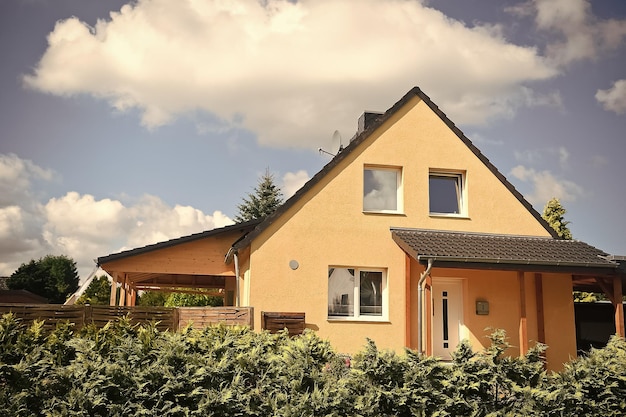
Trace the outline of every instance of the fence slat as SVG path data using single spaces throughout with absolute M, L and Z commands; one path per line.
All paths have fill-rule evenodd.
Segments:
M 53 304 L 39 304 L 35 305 L 23 304 L 0 304 L 0 314 L 12 313 L 19 319 L 28 325 L 36 320 L 43 320 L 45 329 L 54 329 L 58 323 L 67 321 L 74 324 L 77 330 L 91 323 L 100 329 L 109 322 L 128 316 L 132 324 L 146 324 L 154 322 L 159 330 L 177 330 L 191 323 L 195 329 L 222 323 L 229 325 L 243 325 L 253 328 L 253 307 L 181 307 L 177 308 L 155 307 L 89 306 L 69 306 Z

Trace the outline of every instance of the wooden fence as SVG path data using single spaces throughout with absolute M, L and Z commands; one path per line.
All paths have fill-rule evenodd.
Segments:
M 267 312 L 261 311 L 261 324 L 263 330 L 267 330 L 271 333 L 275 333 L 282 330 L 287 329 L 290 335 L 297 335 L 302 334 L 306 326 L 305 321 L 305 312 Z
M 230 325 L 246 325 L 253 329 L 253 307 L 180 307 L 176 308 L 160 307 L 135 307 L 75 305 L 41 304 L 34 305 L 18 304 L 0 304 L 0 314 L 12 313 L 27 324 L 37 320 L 43 320 L 46 328 L 55 328 L 57 323 L 67 321 L 74 324 L 77 330 L 91 323 L 100 329 L 109 322 L 127 316 L 133 324 L 156 323 L 157 328 L 161 330 L 177 330 L 192 322 L 193 328 L 200 328 L 219 323 L 224 323 Z

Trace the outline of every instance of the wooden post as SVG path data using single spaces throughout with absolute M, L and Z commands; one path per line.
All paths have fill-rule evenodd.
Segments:
M 527 321 L 526 300 L 525 277 L 523 271 L 518 271 L 518 279 L 520 295 L 520 313 L 519 334 L 520 352 L 520 356 L 525 355 L 528 350 L 528 336 Z
M 131 306 L 135 306 L 136 304 L 137 291 L 133 284 L 131 287 L 130 285 L 130 296 L 129 305 Z
M 613 277 L 613 303 L 615 314 L 615 321 L 616 333 L 619 337 L 624 338 L 625 336 L 625 332 L 624 311 L 622 299 L 622 282 L 620 276 L 615 276 L 617 277 Z
M 126 299 L 127 283 L 127 278 L 125 273 L 124 276 L 121 282 L 120 293 L 118 306 L 125 306 Z
M 111 293 L 110 296 L 110 306 L 116 306 L 117 302 L 117 289 L 118 275 L 115 271 L 112 275 Z
M 538 342 L 544 344 L 546 343 L 545 334 L 545 321 L 544 312 L 543 289 L 543 279 L 541 273 L 535 273 L 535 285 L 537 312 L 537 320 Z

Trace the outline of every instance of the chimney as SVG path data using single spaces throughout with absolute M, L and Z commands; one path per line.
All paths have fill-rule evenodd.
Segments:
M 383 113 L 379 112 L 369 112 L 365 111 L 359 118 L 358 121 L 357 136 L 363 132 L 375 122 Z

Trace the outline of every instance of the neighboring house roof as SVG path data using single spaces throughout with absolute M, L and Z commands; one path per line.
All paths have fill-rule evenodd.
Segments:
M 9 303 L 32 304 L 46 304 L 50 301 L 45 298 L 31 292 L 27 290 L 22 289 L 18 290 L 0 290 L 0 303 Z
M 606 253 L 581 241 L 557 239 L 549 237 L 520 236 L 417 229 L 391 228 L 392 238 L 405 252 L 419 261 L 423 262 L 433 258 L 435 266 L 470 268 L 496 266 L 500 269 L 512 268 L 516 269 L 569 271 L 579 273 L 584 271 L 595 272 L 599 270 L 609 273 L 617 270 L 619 264 L 611 259 Z
M 205 238 L 236 231 L 246 232 L 251 230 L 261 222 L 261 220 L 253 220 L 246 222 L 238 223 L 231 225 L 181 237 L 125 251 L 97 258 L 97 264 L 101 265 L 108 262 L 114 261 L 141 254 L 174 246 L 179 244 L 186 243 Z
M 252 231 L 233 246 L 236 250 L 247 246 L 261 233 L 292 206 L 310 189 L 315 185 L 337 165 L 372 134 L 375 130 L 405 105 L 412 97 L 419 97 L 457 136 L 488 168 L 552 236 L 556 238 L 558 235 L 532 206 L 480 151 L 431 100 L 420 88 L 415 87 L 383 114 L 377 118 L 362 132 L 356 135 L 352 141 L 290 198 L 273 213 L 262 222 Z

